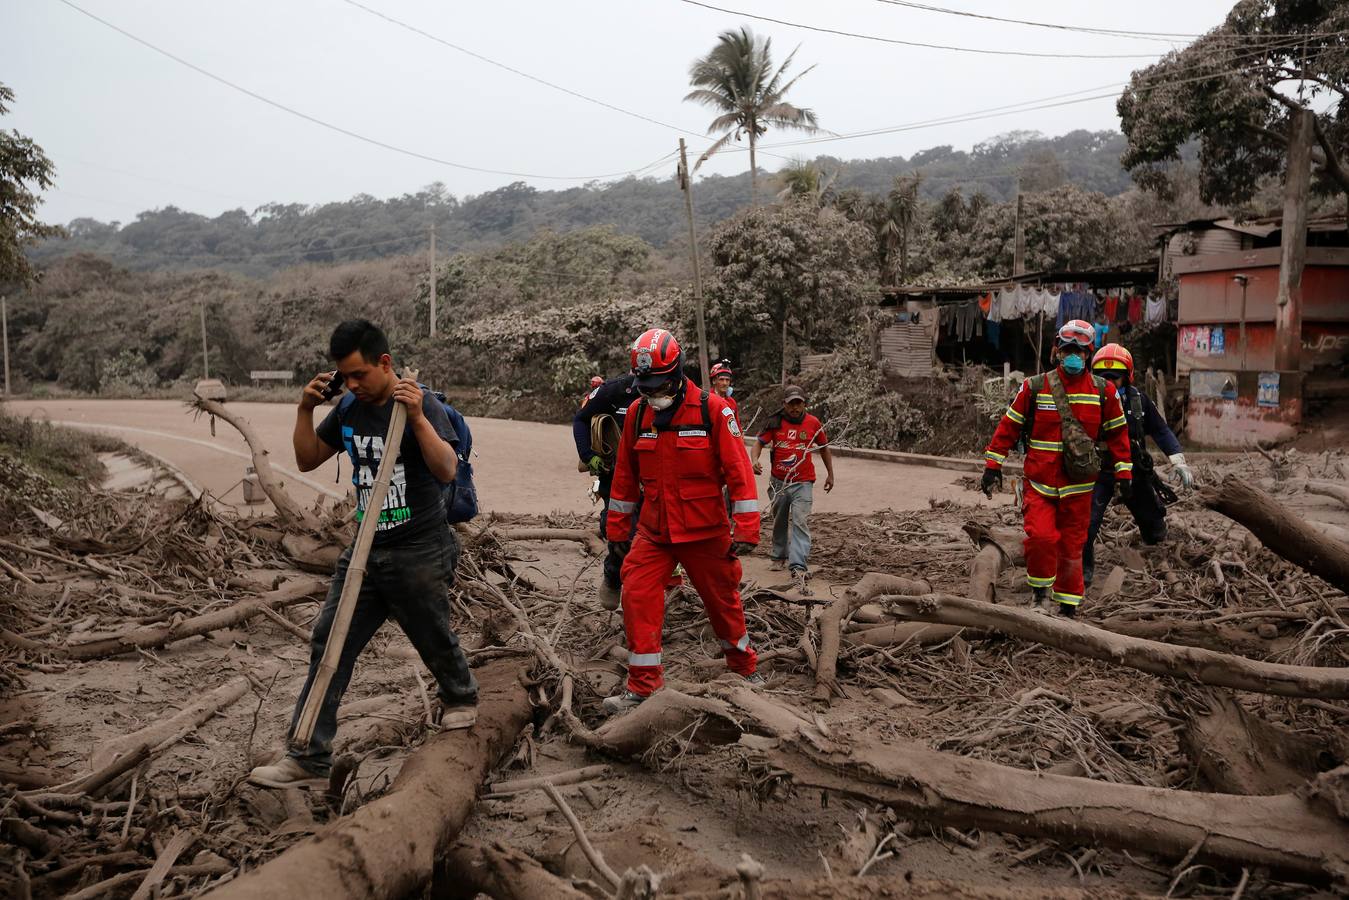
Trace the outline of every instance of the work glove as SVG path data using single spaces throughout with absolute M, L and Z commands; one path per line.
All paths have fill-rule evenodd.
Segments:
M 1132 480 L 1117 480 L 1118 494 L 1120 501 L 1127 504 L 1133 499 L 1134 492 L 1134 488 Z
M 1167 457 L 1169 461 L 1175 469 L 1175 473 L 1180 484 L 1187 489 L 1192 489 L 1194 485 L 1194 478 L 1192 469 L 1187 464 L 1183 453 L 1176 453 Z
M 985 468 L 981 480 L 980 489 L 990 500 L 993 496 L 994 487 L 995 483 L 1000 491 L 1003 485 L 1003 477 L 1000 469 L 990 468 Z
M 631 550 L 631 541 L 609 541 L 607 545 L 609 554 L 613 556 L 621 557 L 625 556 Z
M 591 456 L 587 463 L 587 467 L 591 474 L 598 477 L 604 472 L 607 471 L 607 467 L 602 457 L 597 454 Z
M 737 557 L 749 555 L 754 551 L 756 545 L 750 542 L 734 541 L 731 547 L 732 555 Z

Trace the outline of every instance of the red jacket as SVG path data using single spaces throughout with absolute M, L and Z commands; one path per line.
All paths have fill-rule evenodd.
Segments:
M 1043 385 L 1033 400 L 1027 378 L 1001 420 L 985 452 L 986 468 L 998 469 L 1020 436 L 1032 402 L 1036 404 L 1024 465 L 1024 473 L 1031 487 L 1043 495 L 1053 497 L 1092 492 L 1096 479 L 1079 484 L 1070 483 L 1062 462 L 1062 433 L 1059 415 L 1048 385 Z M 1092 439 L 1104 440 L 1113 459 L 1116 479 L 1127 480 L 1132 478 L 1131 454 L 1125 416 L 1114 386 L 1106 380 L 1103 390 L 1098 388 L 1092 374 L 1069 375 L 1060 367 L 1055 370 L 1062 382 L 1073 414 Z
M 728 487 L 734 516 L 734 541 L 758 544 L 760 520 L 755 479 L 734 414 L 725 401 L 713 392 L 707 393 L 707 418 L 704 422 L 702 390 L 686 379 L 683 399 L 667 427 L 658 430 L 654 424 L 656 411 L 639 399 L 628 408 L 611 489 L 606 525 L 609 540 L 626 541 L 631 533 L 631 518 L 640 498 L 642 504 L 638 527 L 649 539 L 667 544 L 699 541 L 725 535 L 729 528 L 722 486 Z M 639 423 L 637 409 L 646 406 Z

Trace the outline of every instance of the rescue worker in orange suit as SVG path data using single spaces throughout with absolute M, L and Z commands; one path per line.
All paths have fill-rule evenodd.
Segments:
M 738 403 L 733 397 L 733 371 L 730 365 L 730 361 L 726 359 L 721 359 L 710 368 L 710 376 L 712 387 L 718 395 L 722 397 L 731 409 L 738 425 L 740 424 L 738 407 Z
M 991 498 L 994 486 L 1002 483 L 1001 465 L 1020 438 L 1025 439 L 1024 546 L 1028 581 L 1033 593 L 1032 608 L 1041 613 L 1073 616 L 1084 597 L 1082 557 L 1090 521 L 1095 478 L 1071 480 L 1063 463 L 1064 435 L 1049 379 L 1056 378 L 1062 385 L 1069 409 L 1092 441 L 1105 442 L 1113 462 L 1113 473 L 1121 498 L 1127 502 L 1132 496 L 1132 465 L 1125 415 L 1114 385 L 1088 371 L 1095 335 L 1091 325 L 1079 319 L 1067 322 L 1057 334 L 1055 356 L 1058 365 L 1049 375 L 1025 380 L 1002 418 L 985 452 L 986 464 L 980 487 Z
M 632 518 L 641 503 L 637 530 L 622 566 L 622 610 L 629 657 L 626 689 L 602 702 L 612 715 L 633 709 L 664 684 L 661 657 L 666 582 L 680 564 L 703 602 L 714 631 L 724 649 L 727 667 L 755 687 L 763 684 L 746 626 L 739 588 L 742 571 L 739 557 L 759 542 L 760 520 L 756 484 L 733 411 L 718 394 L 700 389 L 683 374 L 683 354 L 674 336 L 661 328 L 644 332 L 631 346 L 630 357 L 636 387 L 641 396 L 627 410 L 607 511 L 607 535 L 610 543 L 626 543 L 632 533 Z M 730 521 L 722 497 L 723 486 L 729 489 L 732 505 Z

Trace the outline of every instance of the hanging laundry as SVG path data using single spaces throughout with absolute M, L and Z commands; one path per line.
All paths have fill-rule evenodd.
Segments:
M 1113 322 L 1117 321 L 1117 310 L 1119 303 L 1119 297 L 1113 293 L 1107 296 L 1104 306 L 1104 316 L 1106 322 Z
M 987 296 L 991 299 L 985 314 L 986 319 L 990 322 L 996 323 L 1001 321 L 1003 316 L 1002 311 L 1002 303 L 1001 294 L 997 293 L 991 293 Z
M 1166 301 L 1164 296 L 1150 296 L 1146 302 L 1145 317 L 1147 322 L 1152 323 L 1166 321 Z
M 990 319 L 985 322 L 985 338 L 987 342 L 995 348 L 999 348 L 1000 344 L 1001 322 Z
M 992 293 L 985 293 L 978 298 L 978 305 L 985 318 L 988 318 L 992 303 Z
M 1095 299 L 1093 295 L 1084 291 L 1066 291 L 1059 295 L 1056 311 L 1056 329 L 1061 328 L 1068 321 L 1076 319 L 1090 321 L 1095 315 Z
M 1139 295 L 1134 295 L 1129 298 L 1127 321 L 1133 325 L 1143 322 L 1144 304 L 1143 297 Z

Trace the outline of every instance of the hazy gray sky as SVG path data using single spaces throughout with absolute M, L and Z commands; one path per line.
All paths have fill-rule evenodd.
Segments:
M 498 62 L 667 124 L 648 123 L 553 90 L 422 37 L 340 0 L 70 0 L 87 11 L 224 79 L 319 119 L 393 145 L 464 165 L 544 176 L 585 176 L 567 180 L 482 173 L 412 158 L 344 136 L 266 105 L 170 60 L 55 0 L 0 0 L 0 34 L 7 36 L 0 78 L 18 94 L 13 111 L 0 122 L 38 140 L 58 166 L 58 183 L 42 209 L 46 220 L 62 223 L 79 216 L 128 221 L 139 211 L 171 204 L 207 214 L 274 201 L 316 203 L 367 193 L 380 197 L 406 193 L 437 180 L 462 197 L 522 179 L 542 189 L 580 184 L 589 177 L 640 169 L 676 147 L 681 128 L 702 134 L 712 114 L 683 100 L 690 61 L 710 48 L 718 32 L 744 24 L 771 37 L 779 60 L 798 44 L 797 66 L 817 64 L 790 96 L 818 113 L 821 125 L 841 134 L 919 122 L 1105 86 L 1104 94 L 1150 60 L 1109 55 L 1165 53 L 1168 43 L 1049 30 L 922 11 L 876 0 L 707 0 L 715 6 L 819 27 L 903 40 L 993 49 L 1092 55 L 1073 59 L 997 56 L 908 47 L 804 30 L 670 0 L 496 0 L 486 3 L 421 0 L 360 0 L 365 5 Z M 1058 134 L 1076 128 L 1118 128 L 1113 98 L 772 152 L 787 156 L 826 153 L 846 158 L 904 155 L 942 143 L 964 149 L 989 136 L 1016 128 Z M 1072 25 L 1155 32 L 1199 33 L 1221 22 L 1233 0 L 1134 0 L 1128 4 L 1058 0 L 929 0 L 947 8 Z M 747 167 L 745 153 L 729 153 L 704 169 L 729 174 Z M 775 170 L 783 159 L 764 157 L 760 166 Z M 764 144 L 796 138 L 771 131 Z M 668 160 L 652 171 L 663 176 L 673 171 Z

